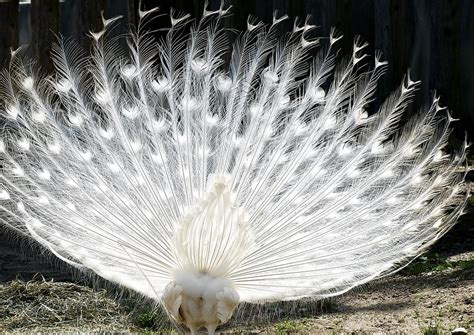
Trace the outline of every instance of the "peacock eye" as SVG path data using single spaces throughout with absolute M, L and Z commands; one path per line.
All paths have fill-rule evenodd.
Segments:
M 232 87 L 233 83 L 231 78 L 229 76 L 220 74 L 222 75 L 217 76 L 215 83 L 216 89 L 222 93 L 226 93 L 230 91 Z
M 276 72 L 269 69 L 266 69 L 263 73 L 263 79 L 265 84 L 271 86 L 272 86 L 278 83 L 279 81 L 279 77 L 277 73 Z
M 62 93 L 66 93 L 68 92 L 72 89 L 72 85 L 70 81 L 68 79 L 62 78 L 56 84 L 55 82 L 55 86 L 56 90 Z
M 68 118 L 72 125 L 76 127 L 80 127 L 84 122 L 84 118 L 82 115 L 78 114 L 69 114 Z
M 131 120 L 135 119 L 136 118 L 140 115 L 140 109 L 137 107 L 139 106 L 123 106 L 121 110 L 123 115 L 127 118 Z
M 203 75 L 207 74 L 210 70 L 210 66 L 207 61 L 203 58 L 196 58 L 191 61 L 191 67 L 194 72 L 198 75 Z
M 162 93 L 167 91 L 171 89 L 171 85 L 169 81 L 166 77 L 161 76 L 151 82 L 151 87 L 157 92 Z
M 31 77 L 27 77 L 23 79 L 22 84 L 23 88 L 27 90 L 32 90 L 34 86 L 34 79 Z
M 324 102 L 325 96 L 326 98 L 326 93 L 323 88 L 319 87 L 314 87 L 310 88 L 309 93 L 309 95 L 314 102 L 316 103 L 320 103 Z
M 7 116 L 12 119 L 16 119 L 20 112 L 19 108 L 15 106 L 11 105 L 8 105 L 6 108 Z
M 121 73 L 123 77 L 127 79 L 131 79 L 135 77 L 138 73 L 136 66 L 132 64 L 126 64 L 121 67 Z

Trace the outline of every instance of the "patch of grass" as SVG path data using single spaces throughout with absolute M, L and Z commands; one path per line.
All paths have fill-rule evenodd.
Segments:
M 306 329 L 305 325 L 300 322 L 301 321 L 293 320 L 286 320 L 279 322 L 274 325 L 276 335 L 277 334 L 298 334 L 304 332 Z
M 126 298 L 115 299 L 104 289 L 98 290 L 72 283 L 47 281 L 42 276 L 38 276 L 31 281 L 15 280 L 0 286 L 0 329 L 8 331 L 33 332 L 38 329 L 44 332 L 59 333 L 79 330 L 87 332 L 93 332 L 106 333 L 111 331 L 116 332 L 131 332 L 154 334 L 178 334 L 173 329 L 165 312 L 154 304 L 133 296 Z
M 440 271 L 452 268 L 454 263 L 449 262 L 445 256 L 440 255 L 437 253 L 429 253 L 424 256 L 420 257 L 414 261 L 400 272 L 401 274 L 406 275 L 417 275 L 423 273 L 435 271 Z
M 337 308 L 337 301 L 333 298 L 329 298 L 323 300 L 305 299 L 294 301 L 284 301 L 261 304 L 243 303 L 237 309 L 232 319 L 228 324 L 229 327 L 237 327 L 249 324 L 264 326 L 273 324 L 282 320 L 301 320 L 305 318 L 310 318 L 322 313 L 326 313 Z
M 444 330 L 440 323 L 436 319 L 432 320 L 430 320 L 428 325 L 427 326 L 423 324 L 420 323 L 420 316 L 417 310 L 415 313 L 418 324 L 421 334 L 426 335 L 439 335 L 444 334 Z
M 47 281 L 40 276 L 30 281 L 15 280 L 5 285 L 0 285 L 0 329 L 20 331 L 31 330 L 37 327 L 50 330 L 72 328 L 79 326 L 85 330 L 96 330 L 121 329 L 125 331 L 129 329 L 129 322 L 127 316 L 116 301 L 108 297 L 105 290 L 94 291 L 93 289 L 71 283 Z
M 426 335 L 439 335 L 443 334 L 443 330 L 441 326 L 437 321 L 436 319 L 434 320 L 430 320 L 427 326 L 426 322 L 422 319 L 419 311 L 415 309 L 414 313 L 414 317 L 417 321 L 419 329 L 421 334 Z
M 444 331 L 443 332 L 443 328 L 438 324 L 433 324 L 435 325 L 430 325 L 427 327 L 420 329 L 422 334 L 425 335 L 442 335 Z
M 161 324 L 163 321 L 163 316 L 157 311 L 159 310 L 151 310 L 153 311 L 144 312 L 140 314 L 135 317 L 134 318 L 132 322 L 137 326 L 141 328 L 154 330 L 161 326 Z
M 400 274 L 405 275 L 418 275 L 422 273 L 433 272 L 441 271 L 451 269 L 456 270 L 456 276 L 462 275 L 474 269 L 474 259 L 454 261 L 448 261 L 446 256 L 441 255 L 437 253 L 429 253 L 424 256 L 418 258 L 405 268 L 400 271 Z
M 176 333 L 166 313 L 163 308 L 153 302 L 148 300 L 141 301 L 143 302 L 135 301 L 130 301 L 128 305 L 134 309 L 129 310 L 129 318 L 133 329 L 140 332 L 144 332 L 147 334 L 174 334 Z
M 146 330 L 139 330 L 141 331 L 137 334 L 148 335 L 164 335 L 162 334 L 176 335 L 181 334 L 174 329 L 168 328 L 162 328 L 162 329 L 154 331 Z
M 343 333 L 343 329 L 342 325 L 336 325 L 336 327 L 335 328 L 331 330 L 331 335 L 338 335 Z
M 469 270 L 474 269 L 474 259 L 469 259 L 471 260 L 461 260 L 453 263 L 459 270 Z
M 456 271 L 454 272 L 454 276 L 459 279 L 461 280 L 465 280 L 474 278 L 474 259 L 469 259 L 471 260 L 461 260 L 457 262 L 455 262 L 456 267 Z
M 474 208 L 474 195 L 470 196 L 467 200 L 467 207 L 469 207 Z
M 463 322 L 462 326 L 465 328 L 469 329 L 473 327 L 474 325 L 474 317 L 470 317 L 472 318 L 469 318 Z

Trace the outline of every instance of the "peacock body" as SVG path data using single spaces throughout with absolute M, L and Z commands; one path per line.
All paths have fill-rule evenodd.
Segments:
M 205 11 L 202 20 L 190 25 L 189 17 L 171 15 L 171 28 L 158 41 L 145 29 L 155 10 L 141 12 L 137 32 L 128 38 L 128 56 L 122 55 L 117 41 L 107 37 L 115 19 L 104 20 L 104 30 L 91 33 L 91 56 L 86 56 L 69 40 L 60 40 L 52 53 L 56 73 L 46 77 L 34 71 L 30 63 L 13 51 L 10 68 L 2 73 L 0 90 L 2 119 L 0 197 L 1 219 L 4 224 L 35 239 L 60 259 L 80 269 L 89 269 L 102 277 L 162 302 L 173 321 L 187 325 L 193 333 L 204 326 L 213 334 L 217 326 L 226 322 L 240 301 L 253 302 L 330 297 L 394 271 L 424 251 L 453 225 L 466 204 L 461 178 L 455 171 L 465 161 L 466 144 L 454 158 L 443 153 L 453 118 L 438 104 L 438 98 L 400 127 L 401 118 L 419 84 L 407 76 L 398 90 L 388 97 L 376 114 L 368 115 L 367 108 L 387 65 L 377 53 L 371 70 L 363 63 L 365 44 L 356 38 L 352 56 L 336 65 L 338 35 L 334 32 L 314 57 L 320 41 L 308 37 L 314 27 L 304 22 L 282 39 L 277 35 L 277 24 L 287 17 L 275 17 L 270 27 L 249 18 L 247 30 L 235 40 L 229 53 L 228 33 L 221 25 L 227 11 L 222 8 L 214 12 Z

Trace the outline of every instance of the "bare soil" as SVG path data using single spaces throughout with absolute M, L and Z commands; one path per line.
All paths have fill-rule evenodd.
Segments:
M 291 304 L 285 303 L 261 307 L 243 306 L 229 325 L 220 330 L 224 334 L 443 334 L 450 334 L 455 328 L 462 327 L 470 334 L 474 334 L 474 197 L 471 197 L 467 213 L 451 231 L 437 243 L 431 251 L 398 274 L 377 281 L 322 304 L 318 302 Z M 71 276 L 57 275 L 46 267 L 45 277 L 37 276 L 31 279 L 40 264 L 18 256 L 9 250 L 0 265 L 0 333 L 56 333 L 159 334 L 178 333 L 161 310 L 149 302 L 141 301 L 139 297 L 127 295 L 115 287 L 104 288 L 103 284 L 85 280 L 80 285 L 71 281 Z M 23 279 L 12 280 L 15 274 L 21 274 Z
M 396 275 L 385 279 L 379 280 L 372 284 L 336 299 L 332 303 L 330 309 L 312 317 L 284 321 L 265 327 L 243 327 L 234 329 L 243 333 L 297 333 L 320 334 L 442 334 L 449 333 L 456 328 L 461 327 L 472 333 L 474 326 L 474 268 L 462 270 L 448 270 L 436 272 L 429 272 L 414 276 L 406 276 Z M 472 252 L 469 257 L 473 258 Z
M 311 313 L 304 313 L 305 309 L 301 308 L 303 316 L 279 317 L 275 320 L 253 320 L 250 325 L 248 320 L 234 320 L 234 326 L 221 330 L 226 334 L 399 334 L 448 334 L 457 327 L 464 327 L 468 332 L 474 330 L 474 269 L 472 265 L 474 258 L 473 251 L 446 258 L 454 266 L 447 269 L 432 271 L 414 275 L 397 275 L 382 279 L 331 301 L 325 305 L 317 307 Z M 93 333 L 139 333 L 156 334 L 176 332 L 167 322 L 161 312 L 151 312 L 151 308 L 133 311 L 129 307 L 130 300 L 123 299 L 115 300 L 110 292 L 66 282 L 47 281 L 37 277 L 34 281 L 27 282 L 16 280 L 0 286 L 0 331 L 7 333 L 63 333 L 68 332 Z

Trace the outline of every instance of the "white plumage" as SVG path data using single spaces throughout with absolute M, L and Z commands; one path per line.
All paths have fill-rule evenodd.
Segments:
M 341 37 L 334 33 L 313 58 L 320 42 L 310 37 L 311 24 L 295 25 L 293 31 L 283 38 L 278 37 L 276 25 L 287 17 L 275 17 L 270 27 L 249 19 L 248 28 L 229 48 L 228 35 L 221 25 L 226 9 L 213 12 L 205 11 L 202 20 L 191 25 L 188 16 L 171 17 L 172 26 L 164 37 L 155 41 L 145 26 L 155 10 L 140 13 L 139 31 L 128 38 L 128 56 L 122 55 L 116 40 L 107 37 L 115 19 L 104 20 L 104 30 L 92 34 L 92 52 L 87 58 L 69 40 L 62 40 L 52 52 L 56 73 L 46 78 L 32 70 L 31 65 L 13 52 L 10 68 L 2 73 L 0 110 L 2 116 L 0 198 L 1 222 L 35 239 L 62 260 L 77 267 L 90 269 L 104 278 L 161 301 L 172 319 L 195 331 L 204 326 L 211 333 L 230 318 L 239 301 L 255 302 L 330 297 L 398 269 L 430 246 L 452 226 L 464 208 L 466 196 L 461 193 L 462 178 L 454 172 L 465 161 L 466 144 L 454 158 L 443 153 L 452 119 L 436 99 L 399 129 L 402 116 L 418 85 L 408 76 L 373 116 L 366 111 L 387 64 L 376 54 L 372 70 L 363 65 L 365 44 L 356 39 L 352 56 L 336 65 L 336 43 Z

